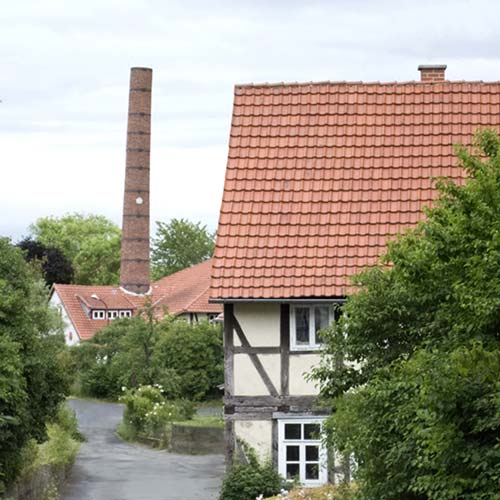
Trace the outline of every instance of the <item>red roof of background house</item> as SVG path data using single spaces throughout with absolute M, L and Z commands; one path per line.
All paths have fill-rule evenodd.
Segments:
M 126 293 L 119 286 L 102 286 L 68 285 L 55 284 L 53 288 L 60 298 L 70 319 L 73 324 L 80 339 L 85 340 L 93 337 L 97 331 L 108 324 L 107 320 L 93 320 L 88 317 L 82 305 L 86 306 L 90 309 L 112 309 L 117 310 L 124 309 L 136 311 L 142 305 L 144 297 Z M 223 310 L 219 304 L 208 304 L 209 287 L 212 261 L 208 260 L 202 263 L 183 270 L 166 277 L 152 284 L 152 300 L 154 305 L 158 307 L 157 311 L 161 316 L 164 305 L 169 313 L 176 315 L 184 313 L 219 313 Z M 91 296 L 96 295 L 98 299 Z
M 213 313 L 220 313 L 222 309 L 220 305 L 208 303 L 209 291 L 212 266 L 212 259 L 185 269 L 164 278 L 152 284 L 153 298 L 153 304 L 158 307 L 166 306 L 169 312 L 176 315 L 188 312 Z
M 438 83 L 319 83 L 236 86 L 227 169 L 213 266 L 211 299 L 265 299 L 345 296 L 348 289 L 348 277 L 368 265 L 374 264 L 384 250 L 387 239 L 422 219 L 421 209 L 436 197 L 431 177 L 446 176 L 461 180 L 464 172 L 458 167 L 452 144 L 469 144 L 477 127 L 500 126 L 500 83 L 442 81 Z

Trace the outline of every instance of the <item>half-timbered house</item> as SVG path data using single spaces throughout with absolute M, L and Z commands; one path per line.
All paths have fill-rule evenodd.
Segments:
M 236 85 L 229 151 L 212 276 L 211 301 L 224 303 L 225 337 L 225 412 L 228 459 L 232 458 L 238 438 L 245 441 L 263 457 L 271 457 L 283 475 L 313 485 L 325 482 L 337 465 L 328 458 L 317 433 L 327 412 L 316 406 L 317 386 L 304 376 L 319 360 L 319 331 L 335 319 L 337 305 L 345 300 L 349 290 L 349 276 L 376 262 L 388 239 L 416 223 L 422 216 L 422 206 L 431 204 L 436 195 L 433 178 L 441 176 L 463 179 L 452 147 L 456 143 L 469 144 L 477 127 L 500 126 L 500 83 L 446 81 L 445 66 L 420 66 L 421 80 L 401 83 L 330 82 L 295 84 Z

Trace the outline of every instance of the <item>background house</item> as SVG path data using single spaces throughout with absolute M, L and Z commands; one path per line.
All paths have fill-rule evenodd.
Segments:
M 311 485 L 320 484 L 339 471 L 334 459 L 327 463 L 327 453 L 317 435 L 327 411 L 316 407 L 317 387 L 303 375 L 319 362 L 320 341 L 317 332 L 336 319 L 336 308 L 349 294 L 349 276 L 376 262 L 387 241 L 422 218 L 422 208 L 436 197 L 433 178 L 442 176 L 461 181 L 465 173 L 457 167 L 453 144 L 469 144 L 477 127 L 500 126 L 500 83 L 445 81 L 445 66 L 420 66 L 421 80 L 401 83 L 332 82 L 291 84 L 236 85 L 228 160 L 213 268 L 211 301 L 224 304 L 225 340 L 225 407 L 227 454 L 231 459 L 237 438 L 245 439 L 262 457 L 270 456 L 283 475 Z
M 158 316 L 162 317 L 166 312 L 189 322 L 204 320 L 214 321 L 222 313 L 222 306 L 208 302 L 212 260 L 208 260 L 199 264 L 180 271 L 151 284 L 151 294 L 145 296 L 129 294 L 118 286 L 101 286 L 67 285 L 55 284 L 52 289 L 50 303 L 61 311 L 62 317 L 65 324 L 64 332 L 67 345 L 73 345 L 93 337 L 96 332 L 117 318 L 129 317 L 137 313 L 143 305 L 145 298 L 150 298 Z

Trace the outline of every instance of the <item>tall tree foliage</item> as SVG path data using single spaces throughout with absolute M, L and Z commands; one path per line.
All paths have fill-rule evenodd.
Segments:
M 54 283 L 58 283 L 63 284 L 72 283 L 74 276 L 74 272 L 73 267 L 70 261 L 62 252 L 59 248 L 51 247 L 47 247 L 40 242 L 29 238 L 25 238 L 16 245 L 24 251 L 25 259 L 29 262 L 36 262 L 40 263 L 45 282 L 49 287 Z
M 209 232 L 206 227 L 201 225 L 201 223 L 194 223 L 184 219 L 174 219 L 167 223 L 158 221 L 156 235 L 152 242 L 151 260 L 152 262 L 152 275 L 155 280 L 174 273 L 188 267 L 202 262 L 212 256 L 214 248 L 215 234 Z
M 362 273 L 353 280 L 359 291 L 348 299 L 342 320 L 326 334 L 327 341 L 322 363 L 313 375 L 322 383 L 324 396 L 336 397 L 336 411 L 329 424 L 331 442 L 339 449 L 354 455 L 358 463 L 359 497 L 365 499 L 476 499 L 499 498 L 500 459 L 500 141 L 495 131 L 483 131 L 477 135 L 473 152 L 457 147 L 457 154 L 469 178 L 463 186 L 448 180 L 439 181 L 440 196 L 431 209 L 426 209 L 425 220 L 390 244 L 381 264 Z
M 49 308 L 46 288 L 42 280 L 25 261 L 21 250 L 12 246 L 8 239 L 0 238 L 0 245 L 0 489 L 14 479 L 21 465 L 22 448 L 30 438 L 34 438 L 41 441 L 45 438 L 46 422 L 55 416 L 59 403 L 64 399 L 68 384 L 68 376 L 64 371 L 64 340 L 60 323 L 57 312 Z
M 46 217 L 38 219 L 35 223 L 30 226 L 30 232 L 35 239 L 46 246 L 59 248 L 71 262 L 74 268 L 74 280 L 75 284 L 92 285 L 106 285 L 117 284 L 119 279 L 121 232 L 118 226 L 103 216 L 95 215 L 85 215 L 77 213 L 59 217 Z

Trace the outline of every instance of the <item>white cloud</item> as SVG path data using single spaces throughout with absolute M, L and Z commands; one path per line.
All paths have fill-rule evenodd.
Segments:
M 331 80 L 416 80 L 418 63 L 447 62 L 449 78 L 496 80 L 500 78 L 500 33 L 496 27 L 500 6 L 486 0 L 421 1 L 313 0 L 234 1 L 226 0 L 152 0 L 140 2 L 129 0 L 88 0 L 82 4 L 60 0 L 26 0 L 4 4 L 0 13 L 0 59 L 2 63 L 0 81 L 0 143 L 2 163 L 0 174 L 0 234 L 20 235 L 36 217 L 78 210 L 103 213 L 120 222 L 123 178 L 129 68 L 136 65 L 154 67 L 152 158 L 152 220 L 181 216 L 215 225 L 219 208 L 226 158 L 234 83 L 248 82 Z

